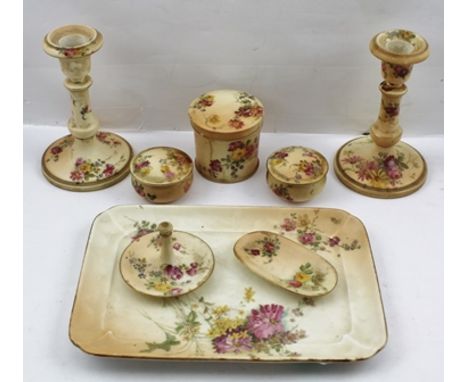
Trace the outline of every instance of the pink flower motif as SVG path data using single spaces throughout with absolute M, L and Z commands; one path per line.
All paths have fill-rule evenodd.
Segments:
M 134 188 L 135 190 L 140 196 L 145 197 L 145 194 L 143 185 L 140 184 L 135 182 L 136 183 L 133 183 Z
M 263 250 L 268 253 L 273 253 L 275 250 L 275 245 L 274 243 L 270 241 L 266 241 L 263 246 Z
M 190 268 L 186 270 L 186 273 L 191 276 L 193 276 L 197 274 L 198 270 L 198 263 L 195 262 L 190 264 Z
M 406 77 L 409 73 L 409 69 L 403 66 L 399 65 L 393 65 L 393 69 L 395 76 L 402 78 Z
M 229 126 L 236 129 L 240 129 L 244 126 L 244 122 L 236 118 L 229 120 L 228 123 Z
M 398 115 L 399 114 L 399 110 L 398 106 L 388 106 L 384 108 L 386 113 L 389 117 L 394 117 Z
M 103 132 L 99 132 L 96 134 L 96 138 L 101 141 L 103 141 L 108 137 L 108 133 Z
M 57 155 L 61 153 L 63 151 L 61 147 L 57 146 L 55 146 L 51 148 L 51 152 L 53 155 Z
M 148 167 L 150 164 L 151 163 L 147 160 L 144 161 L 139 163 L 136 163 L 134 167 L 136 168 L 134 169 L 140 169 L 146 167 Z
M 353 156 L 349 156 L 341 161 L 345 162 L 343 163 L 348 163 L 352 165 L 360 162 L 362 158 L 361 157 L 356 155 L 351 155 Z
M 260 250 L 258 249 L 251 249 L 248 251 L 250 255 L 255 256 L 259 256 L 260 254 Z
M 183 290 L 180 288 L 179 288 L 175 287 L 177 288 L 172 288 L 170 292 L 172 294 L 170 295 L 176 296 L 180 294 Z
M 103 174 L 105 177 L 109 177 L 109 176 L 113 175 L 115 169 L 114 165 L 110 164 L 106 164 L 104 171 L 103 169 Z
M 257 105 L 253 106 L 252 105 L 251 112 L 252 116 L 257 117 L 262 116 L 264 111 L 262 107 Z
M 315 240 L 315 233 L 311 232 L 306 232 L 302 234 L 298 238 L 300 242 L 305 245 L 310 244 L 312 244 Z
M 213 342 L 214 349 L 216 353 L 224 353 L 231 352 L 238 353 L 246 351 L 250 351 L 252 348 L 252 338 L 246 330 L 239 327 L 239 328 L 226 330 L 226 333 L 213 339 L 212 344 Z
M 141 237 L 147 234 L 154 232 L 153 230 L 147 229 L 141 229 L 132 237 L 132 241 L 138 240 Z M 139 194 L 142 196 L 144 196 L 144 191 L 143 194 Z
M 185 193 L 187 193 L 191 186 L 192 182 L 191 180 L 188 180 L 184 185 L 183 189 Z
M 79 166 L 83 164 L 84 162 L 84 160 L 80 157 L 81 158 L 77 158 L 75 162 L 75 166 Z
M 71 180 L 76 181 L 74 182 L 79 182 L 83 180 L 84 178 L 84 173 L 78 170 L 75 170 L 71 172 L 70 175 Z
M 299 281 L 295 280 L 291 280 L 287 283 L 291 286 L 295 288 L 298 288 L 302 286 L 302 283 Z
M 401 178 L 402 175 L 399 167 L 398 166 L 397 160 L 393 155 L 389 155 L 384 161 L 384 165 L 386 172 L 390 179 L 395 180 Z
M 296 222 L 293 220 L 289 218 L 285 218 L 283 222 L 280 227 L 286 231 L 288 232 L 292 231 L 296 229 Z
M 265 305 L 260 305 L 258 310 L 256 309 L 252 309 L 251 314 L 248 318 L 247 329 L 258 339 L 267 339 L 278 333 L 282 333 L 284 331 L 284 327 L 281 321 L 284 311 L 283 306 L 275 304 L 269 304 Z
M 170 181 L 174 179 L 176 175 L 171 171 L 169 170 L 164 173 L 164 174 L 166 178 L 166 179 Z
M 377 170 L 378 168 L 378 164 L 374 161 L 365 161 L 367 162 L 362 162 L 359 168 L 358 174 L 358 178 L 361 180 L 367 180 L 371 179 L 371 172 Z
M 63 53 L 66 57 L 74 57 L 79 51 L 78 49 L 74 48 L 68 48 L 64 50 Z
M 308 162 L 303 165 L 302 170 L 306 175 L 311 176 L 314 174 L 314 168 L 312 163 Z
M 256 155 L 258 146 L 256 145 L 258 144 L 254 143 L 246 146 L 246 153 L 245 157 L 248 158 L 249 158 Z
M 176 242 L 173 244 L 173 249 L 179 251 L 181 248 L 182 247 L 180 243 Z
M 220 161 L 218 160 L 211 160 L 209 166 L 211 171 L 216 172 L 221 172 L 222 170 L 222 166 Z
M 179 267 L 169 264 L 164 268 L 164 272 L 173 280 L 179 280 L 181 277 L 182 279 L 183 274 L 182 270 Z
M 245 145 L 244 144 L 242 141 L 234 141 L 236 142 L 231 142 L 228 147 L 228 151 L 231 152 L 235 150 L 240 148 L 244 148 Z
M 286 152 L 279 151 L 277 152 L 273 155 L 273 158 L 278 159 L 282 159 L 286 158 L 289 154 Z
M 330 237 L 329 240 L 329 246 L 332 247 L 333 247 L 339 244 L 340 242 L 340 238 L 336 236 L 332 237 Z

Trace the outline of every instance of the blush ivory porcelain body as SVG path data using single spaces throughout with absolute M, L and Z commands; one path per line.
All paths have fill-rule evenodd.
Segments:
M 211 181 L 225 183 L 235 183 L 246 179 L 255 173 L 259 163 L 258 154 L 259 137 L 263 123 L 264 107 L 259 99 L 245 92 L 234 90 L 217 90 L 205 93 L 191 102 L 188 112 L 191 124 L 194 130 L 196 151 L 195 165 L 200 174 Z
M 267 182 L 270 188 L 274 193 L 285 201 L 294 202 L 305 202 L 311 199 L 322 191 L 326 183 L 326 178 L 328 171 L 328 163 L 324 156 L 315 150 L 300 146 L 289 146 L 276 151 L 267 159 Z
M 106 188 L 124 179 L 128 174 L 130 161 L 132 157 L 132 149 L 127 141 L 115 133 L 99 131 L 100 124 L 90 105 L 89 90 L 93 82 L 89 74 L 91 67 L 91 55 L 97 52 L 103 45 L 103 35 L 95 29 L 84 25 L 68 25 L 56 29 L 47 34 L 44 39 L 43 48 L 47 54 L 59 60 L 62 71 L 66 78 L 64 85 L 70 94 L 72 103 L 72 114 L 68 122 L 68 128 L 71 134 L 61 138 L 52 143 L 45 151 L 42 158 L 42 171 L 47 180 L 56 186 L 71 191 L 91 191 Z
M 405 83 L 410 77 L 414 65 L 427 59 L 429 55 L 429 46 L 424 38 L 410 31 L 398 29 L 379 33 L 370 41 L 370 52 L 381 61 L 381 73 L 384 80 L 379 85 L 381 96 L 379 116 L 370 129 L 370 137 L 366 136 L 354 139 L 344 144 L 338 151 L 335 157 L 334 164 L 335 173 L 340 181 L 352 190 L 365 195 L 378 198 L 396 198 L 408 195 L 416 191 L 424 184 L 427 174 L 427 165 L 422 155 L 415 148 L 400 140 L 403 132 L 399 122 L 400 106 L 401 98 L 408 92 Z
M 273 232 L 261 231 L 255 231 L 242 236 L 234 245 L 234 252 L 239 261 L 254 273 L 276 285 L 297 294 L 308 297 L 316 297 L 326 295 L 334 289 L 337 283 L 337 273 L 334 267 L 322 257 L 298 243 Z
M 193 166 L 192 159 L 184 152 L 178 149 L 170 147 L 153 147 L 145 150 L 136 155 L 132 160 L 130 167 L 132 185 L 137 193 L 150 202 L 155 203 L 170 203 L 180 198 L 186 194 L 190 188 L 193 180 Z
M 163 222 L 158 225 L 157 232 L 151 232 L 138 238 L 134 241 L 123 251 L 120 261 L 120 271 L 123 279 L 131 288 L 140 293 L 156 297 L 167 298 L 184 295 L 195 290 L 204 284 L 210 276 L 214 268 L 214 256 L 208 244 L 197 236 L 186 232 L 174 231 L 171 223 Z
M 69 335 L 73 343 L 87 353 L 105 356 L 168 360 L 270 362 L 347 362 L 367 359 L 380 351 L 387 342 L 387 330 L 376 270 L 366 229 L 359 219 L 341 210 L 320 208 L 270 207 L 150 205 L 115 206 L 97 216 L 91 229 L 70 320 Z M 124 249 L 151 233 L 157 237 L 158 226 L 166 220 L 184 232 L 194 234 L 209 245 L 216 257 L 216 266 L 208 280 L 197 290 L 176 298 L 157 298 L 134 292 L 122 279 L 118 264 Z M 338 275 L 336 287 L 328 295 L 317 298 L 305 297 L 288 291 L 252 274 L 232 253 L 234 243 L 242 236 L 255 231 L 274 232 L 298 243 L 322 257 L 334 267 Z M 287 275 L 294 282 L 307 283 L 311 272 L 307 262 L 295 272 Z M 143 242 L 142 253 L 146 253 L 148 242 Z M 175 240 L 176 252 L 182 250 Z

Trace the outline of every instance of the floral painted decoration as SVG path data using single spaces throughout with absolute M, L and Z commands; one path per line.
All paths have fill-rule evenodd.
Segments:
M 113 175 L 115 170 L 115 166 L 100 159 L 93 161 L 88 159 L 86 160 L 82 158 L 77 158 L 75 162 L 75 168 L 70 173 L 69 177 L 73 182 L 78 183 L 87 182 L 109 177 Z
M 278 238 L 273 236 L 266 236 L 261 240 L 257 240 L 253 243 L 251 247 L 245 248 L 243 249 L 252 256 L 259 256 L 268 258 L 267 263 L 271 262 L 275 256 L 277 256 L 280 249 L 280 242 Z
M 70 146 L 73 145 L 74 139 L 72 136 L 68 136 L 70 137 L 66 137 L 52 147 L 51 147 L 49 151 L 51 155 L 49 158 L 47 158 L 46 162 L 52 161 L 56 162 L 60 159 L 60 155 L 64 150 L 65 149 Z
M 233 118 L 228 121 L 228 124 L 231 128 L 238 129 L 244 128 L 245 124 L 242 120 L 242 118 L 249 118 L 260 119 L 263 115 L 264 108 L 260 106 L 256 98 L 253 96 L 245 92 L 241 92 L 237 98 L 237 102 L 242 105 L 236 110 Z
M 230 143 L 228 147 L 226 156 L 218 159 L 211 159 L 207 168 L 203 168 L 211 177 L 216 178 L 224 171 L 229 171 L 230 176 L 233 178 L 239 178 L 238 172 L 243 169 L 246 161 L 257 157 L 258 147 L 258 138 L 255 138 L 253 141 L 249 139 L 245 141 L 235 141 Z
M 395 187 L 402 183 L 401 180 L 405 171 L 410 169 L 404 154 L 401 152 L 397 152 L 396 155 L 389 155 L 383 152 L 380 152 L 370 160 L 364 159 L 350 150 L 344 151 L 344 158 L 341 159 L 341 162 L 344 167 L 345 171 L 350 171 L 354 173 L 359 180 L 368 182 L 374 186 L 380 186 Z
M 272 188 L 273 192 L 279 197 L 287 201 L 291 202 L 295 201 L 294 200 L 290 193 L 291 186 L 277 183 L 273 183 Z
M 210 341 L 213 353 L 222 354 L 247 354 L 254 358 L 260 354 L 274 354 L 289 357 L 298 356 L 299 353 L 289 350 L 288 346 L 298 342 L 307 336 L 306 332 L 290 324 L 295 321 L 293 317 L 300 317 L 306 305 L 311 305 L 304 298 L 294 307 L 289 309 L 280 304 L 271 303 L 263 304 L 254 304 L 253 296 L 255 291 L 249 286 L 244 294 L 244 299 L 239 306 L 249 304 L 248 311 L 227 305 L 219 305 L 206 301 L 204 297 L 174 302 L 179 318 L 172 328 L 164 327 L 158 323 L 159 328 L 163 330 L 165 335 L 165 340 L 161 342 L 148 342 L 142 352 L 146 353 L 161 349 L 168 351 L 174 346 L 181 345 L 186 346 L 194 343 L 197 348 L 199 341 Z M 153 318 L 146 316 L 146 317 L 154 322 Z M 201 349 L 198 354 L 202 354 Z
M 151 155 L 142 155 L 144 156 L 139 156 L 133 165 L 133 169 L 134 173 L 139 175 L 143 177 L 147 176 L 151 171 L 153 167 L 151 165 L 149 158 L 151 158 Z
M 295 288 L 301 288 L 314 290 L 323 289 L 325 288 L 322 285 L 325 278 L 325 274 L 318 270 L 314 270 L 310 263 L 305 263 L 300 266 L 298 271 L 294 275 L 291 279 L 285 280 L 289 285 Z
M 157 199 L 157 195 L 153 193 L 149 193 L 145 192 L 145 189 L 143 185 L 133 178 L 132 179 L 132 184 L 136 192 L 141 196 L 148 199 L 148 200 L 153 201 Z
M 206 270 L 203 264 L 195 262 L 188 264 L 183 263 L 175 265 L 173 264 L 162 264 L 155 268 L 153 267 L 150 271 L 146 258 L 141 258 L 130 255 L 127 259 L 133 268 L 138 274 L 138 278 L 139 278 L 145 281 L 145 286 L 148 290 L 153 289 L 161 293 L 165 296 L 175 296 L 183 292 L 184 286 L 192 282 L 192 277 L 198 274 L 198 272 Z
M 206 108 L 210 107 L 213 105 L 215 98 L 213 95 L 206 94 L 202 94 L 197 100 L 192 106 L 192 107 L 201 111 L 206 111 Z
M 383 75 L 385 79 L 392 78 L 392 77 L 396 78 L 405 79 L 411 73 L 412 69 L 412 65 L 404 65 L 394 64 L 386 62 L 382 62 L 381 65 Z
M 120 146 L 122 143 L 121 141 L 115 138 L 112 134 L 105 132 L 100 131 L 96 135 L 96 139 L 97 137 L 98 141 L 111 147 L 112 148 Z
M 189 113 L 196 111 L 202 112 L 204 114 L 198 114 L 193 121 L 198 125 L 205 126 L 213 130 L 239 130 L 251 126 L 263 117 L 264 109 L 259 100 L 255 97 L 245 92 L 232 91 L 228 90 L 220 90 L 204 94 L 192 102 Z
M 307 247 L 311 249 L 324 250 L 335 247 L 340 248 L 346 251 L 353 251 L 361 248 L 360 243 L 355 239 L 350 242 L 346 242 L 337 236 L 327 236 L 316 226 L 316 222 L 318 215 L 311 219 L 309 215 L 301 214 L 291 213 L 289 217 L 284 218 L 282 222 L 277 226 L 281 231 L 282 234 L 293 235 L 295 240 Z M 332 221 L 336 224 L 340 224 L 339 220 Z
M 306 183 L 322 177 L 327 170 L 324 158 L 320 154 L 313 150 L 302 146 L 290 146 L 281 149 L 273 153 L 268 159 L 268 169 L 271 174 L 283 181 L 298 183 Z M 284 192 L 284 196 L 276 194 L 281 197 L 286 198 L 287 196 L 284 189 L 278 189 L 279 193 Z

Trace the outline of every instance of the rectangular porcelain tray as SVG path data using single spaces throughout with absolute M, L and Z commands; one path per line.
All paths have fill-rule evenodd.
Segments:
M 116 206 L 97 216 L 92 226 L 84 258 L 70 323 L 70 340 L 84 351 L 95 355 L 159 359 L 306 362 L 330 362 L 362 360 L 371 357 L 384 347 L 387 339 L 386 323 L 374 264 L 366 230 L 361 221 L 343 210 L 302 208 L 243 207 L 139 206 Z M 161 300 L 135 292 L 122 280 L 119 270 L 120 254 L 136 235 L 164 220 L 170 221 L 176 230 L 185 231 L 198 235 L 210 245 L 215 255 L 215 269 L 210 279 L 199 289 L 185 296 Z M 338 273 L 338 284 L 330 294 L 313 300 L 303 298 L 271 284 L 252 273 L 235 258 L 232 248 L 236 240 L 245 233 L 255 230 L 265 230 L 284 233 L 287 237 L 297 241 L 301 240 L 335 266 Z M 256 335 L 249 323 L 255 319 L 262 335 Z M 301 236 L 305 230 L 309 235 Z M 269 325 L 276 325 L 271 331 Z

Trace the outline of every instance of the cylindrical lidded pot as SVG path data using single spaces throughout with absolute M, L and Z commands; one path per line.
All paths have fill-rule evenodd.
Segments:
M 217 90 L 205 93 L 194 100 L 190 105 L 188 113 L 195 136 L 196 154 L 195 165 L 200 174 L 212 181 L 226 183 L 235 183 L 246 179 L 252 175 L 258 167 L 258 148 L 260 131 L 263 124 L 264 107 L 259 99 L 245 92 L 234 90 Z

